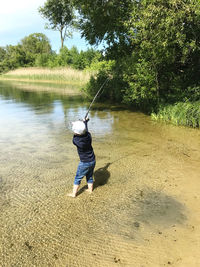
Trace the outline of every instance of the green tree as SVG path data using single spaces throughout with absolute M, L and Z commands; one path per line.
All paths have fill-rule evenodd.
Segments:
M 81 51 L 82 56 L 84 60 L 84 63 L 83 68 L 85 68 L 90 67 L 93 62 L 99 62 L 101 58 L 101 56 L 100 52 L 93 49 L 94 48 L 89 48 L 91 49 L 87 49 L 86 51 Z
M 70 51 L 65 45 L 64 47 L 60 49 L 57 59 L 59 66 L 67 66 L 72 64 L 72 57 L 70 53 Z
M 14 46 L 10 45 L 6 47 L 6 54 L 4 59 L 3 62 L 2 62 L 6 71 L 8 70 L 17 68 L 25 65 L 26 63 L 26 56 L 24 51 L 23 50 L 21 45 L 18 45 Z
M 197 86 L 200 82 L 200 71 L 198 67 L 198 60 L 200 57 L 200 37 L 198 33 L 200 29 L 199 16 L 200 8 L 199 1 L 193 0 L 189 1 L 173 0 L 149 0 L 145 1 L 141 1 L 134 5 L 131 12 L 131 19 L 124 24 L 127 26 L 129 36 L 132 42 L 133 50 L 131 55 L 132 65 L 129 59 L 128 71 L 126 73 L 126 78 L 130 85 L 130 90 L 126 91 L 129 99 L 137 97 L 151 100 L 156 99 L 158 102 L 162 99 L 176 98 L 182 96 L 187 89 L 189 85 Z
M 61 48 L 63 48 L 65 39 L 72 36 L 72 30 L 75 26 L 75 18 L 73 6 L 71 0 L 47 0 L 43 6 L 39 8 L 39 12 L 42 16 L 43 18 L 48 20 L 50 22 L 45 26 L 49 29 L 56 30 L 54 31 L 59 31 L 61 40 Z
M 98 44 L 103 41 L 107 44 L 106 54 L 107 58 L 116 60 L 116 64 L 112 71 L 116 74 L 120 68 L 121 76 L 128 86 L 123 91 L 123 97 L 126 102 L 148 105 L 154 105 L 163 99 L 168 100 L 179 97 L 183 97 L 189 86 L 198 86 L 200 82 L 200 71 L 199 67 L 200 49 L 200 0 L 132 0 L 116 1 L 74 0 L 76 6 L 81 14 L 80 27 L 83 36 L 88 40 L 90 44 Z
M 4 72 L 5 68 L 4 69 L 4 64 L 3 63 L 6 55 L 6 51 L 5 48 L 1 47 L 0 48 L 0 73 Z
M 6 53 L 6 52 L 5 48 L 1 47 L 0 48 L 0 61 L 3 61 L 5 57 Z
M 100 53 L 99 52 L 94 50 L 95 49 L 89 49 L 85 51 L 81 51 L 79 52 L 76 46 L 74 46 L 70 49 L 68 49 L 65 45 L 64 47 L 60 49 L 59 54 L 54 59 L 54 66 L 70 66 L 76 69 L 78 69 L 82 70 L 86 68 L 91 66 L 91 64 L 93 61 L 95 62 L 99 61 L 100 57 Z
M 40 33 L 34 33 L 32 34 L 31 34 L 22 39 L 20 43 L 23 50 L 26 55 L 26 64 L 30 66 L 33 66 L 35 63 L 36 58 L 42 57 L 44 58 L 51 54 L 52 52 L 50 43 L 48 39 L 44 34 Z
M 71 64 L 74 68 L 78 68 L 79 54 L 79 52 L 76 46 L 72 46 L 72 47 L 69 51 L 71 58 Z

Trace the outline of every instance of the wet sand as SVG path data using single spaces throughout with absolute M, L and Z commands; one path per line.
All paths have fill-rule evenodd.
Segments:
M 95 173 L 95 188 L 93 194 L 87 195 L 85 179 L 81 185 L 79 195 L 74 199 L 67 197 L 67 193 L 71 191 L 74 176 L 78 162 L 77 152 L 71 141 L 71 132 L 67 130 L 63 124 L 64 117 L 59 112 L 55 119 L 51 119 L 53 115 L 40 114 L 40 120 L 36 111 L 34 116 L 30 111 L 29 117 L 24 118 L 20 110 L 14 119 L 12 114 L 5 119 L 1 117 L 0 170 L 0 266 L 82 266 L 101 266 L 132 266 L 136 267 L 149 266 L 174 266 L 181 267 L 190 266 L 195 267 L 200 266 L 200 213 L 199 209 L 200 203 L 200 134 L 198 130 L 152 122 L 149 117 L 142 114 L 128 111 L 91 111 L 90 129 L 93 135 L 93 146 L 96 154 L 97 162 Z M 77 107 L 73 112 L 80 112 Z M 69 111 L 66 116 L 73 116 Z

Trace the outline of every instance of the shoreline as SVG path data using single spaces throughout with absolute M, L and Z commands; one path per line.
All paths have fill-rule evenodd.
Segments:
M 25 91 L 38 93 L 40 92 L 53 93 L 62 95 L 67 96 L 83 96 L 84 98 L 84 92 L 81 91 L 81 86 L 77 86 L 76 84 L 73 85 L 69 83 L 54 83 L 50 81 L 42 81 L 40 80 L 36 82 L 36 80 L 31 80 L 23 79 L 25 80 L 19 79 L 15 79 L 17 80 L 12 79 L 8 79 L 2 80 L 0 77 L 0 84 L 1 82 L 9 84 L 19 90 L 23 90 Z
M 157 112 L 153 112 L 149 114 L 152 120 L 174 125 L 177 126 L 182 126 L 196 129 L 200 129 L 200 114 L 199 109 L 200 111 L 199 105 L 200 107 L 199 100 L 194 102 L 179 102 L 172 104 L 167 103 L 159 108 Z M 27 78 L 20 78 L 22 77 L 17 78 L 16 76 L 12 77 L 4 77 L 0 76 L 0 82 L 8 82 L 21 83 L 19 87 L 20 90 L 23 89 L 27 91 L 40 92 L 38 91 L 45 92 L 57 93 L 63 95 L 68 95 L 72 96 L 73 95 L 86 96 L 84 92 L 80 89 L 86 84 L 86 81 L 84 82 L 70 80 L 54 79 L 34 79 L 34 74 L 31 79 L 28 74 L 25 73 L 28 69 L 23 74 L 25 77 L 27 74 Z M 59 88 L 59 86 L 68 86 L 71 88 Z M 136 111 L 134 107 L 128 107 L 132 110 Z M 46 85 L 46 87 L 39 88 L 41 85 Z M 39 69 L 33 69 L 33 71 L 37 71 Z M 29 84 L 29 86 L 24 86 L 24 84 Z M 22 68 L 17 71 L 22 71 Z M 55 86 L 49 86 L 50 84 Z M 53 78 L 53 73 L 52 76 L 50 75 Z M 36 86 L 33 84 L 37 84 Z
M 37 83 L 56 84 L 60 84 L 73 85 L 80 86 L 84 85 L 79 83 L 81 82 L 68 81 L 56 80 L 51 79 L 53 80 L 48 80 L 36 79 L 32 79 L 26 78 L 28 79 L 22 78 L 11 78 L 1 77 L 0 75 L 0 81 L 17 81 L 22 82 Z

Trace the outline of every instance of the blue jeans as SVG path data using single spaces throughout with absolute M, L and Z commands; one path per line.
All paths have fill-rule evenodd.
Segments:
M 81 162 L 81 160 L 78 166 L 76 175 L 74 180 L 74 184 L 76 185 L 80 185 L 81 181 L 84 176 L 86 176 L 87 183 L 93 183 L 93 174 L 96 162 L 97 161 L 87 162 Z

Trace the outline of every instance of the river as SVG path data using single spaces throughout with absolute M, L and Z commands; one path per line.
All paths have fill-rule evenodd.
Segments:
M 79 160 L 76 149 L 72 142 L 71 122 L 84 117 L 89 104 L 76 94 L 67 95 L 38 90 L 34 92 L 17 83 L 0 82 L 0 248 L 0 267 L 42 266 L 78 266 L 83 267 L 104 266 L 118 266 L 151 267 L 162 266 L 200 266 L 200 162 L 200 130 L 175 126 L 153 121 L 146 115 L 116 106 L 95 104 L 90 113 L 89 129 L 92 134 L 97 163 L 94 176 L 95 180 L 93 193 L 89 195 L 86 191 L 86 183 L 83 179 L 77 199 L 67 197 L 72 188 L 74 177 Z

